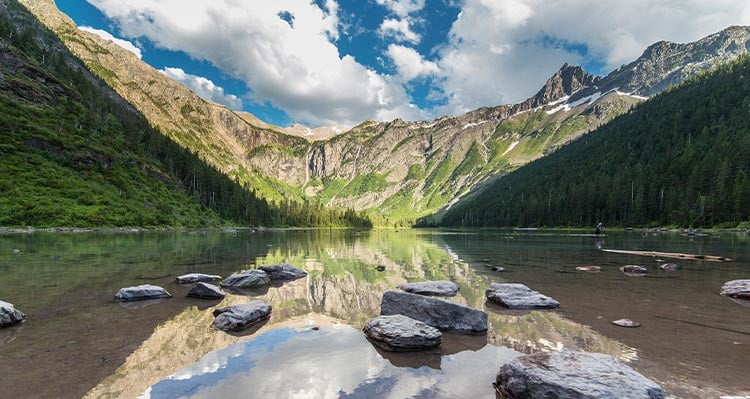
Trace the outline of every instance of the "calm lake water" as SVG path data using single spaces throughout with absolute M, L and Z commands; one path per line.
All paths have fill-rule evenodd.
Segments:
M 718 233 L 689 238 L 676 233 L 609 232 L 601 239 L 565 231 L 506 231 L 380 230 L 239 231 L 50 234 L 46 233 L 0 235 L 0 300 L 9 301 L 29 316 L 24 325 L 0 330 L 0 395 L 4 398 L 240 398 L 257 397 L 344 398 L 403 397 L 495 398 L 492 382 L 500 365 L 524 353 L 565 348 L 611 354 L 662 385 L 673 398 L 716 398 L 728 395 L 750 395 L 747 366 L 750 355 L 750 307 L 717 295 L 724 281 L 750 277 L 750 237 L 744 234 Z M 486 337 L 446 336 L 439 350 L 416 354 L 389 354 L 374 348 L 359 331 L 365 322 L 378 314 L 381 295 L 403 282 L 448 278 L 461 286 L 455 301 L 488 311 L 491 327 Z M 253 292 L 250 296 L 273 304 L 271 319 L 239 336 L 211 330 L 213 307 L 246 302 L 247 296 L 228 295 L 221 303 L 185 298 L 188 288 L 173 284 L 175 276 L 193 271 L 226 276 L 247 268 L 283 261 L 309 271 L 307 278 Z M 559 300 L 563 306 L 556 311 L 510 312 L 485 303 L 484 290 L 490 282 L 520 282 Z M 603 252 L 599 248 L 691 253 L 729 257 L 733 262 L 671 261 L 681 266 L 677 272 L 660 272 L 654 258 Z M 126 308 L 113 301 L 118 288 L 147 283 L 163 285 L 174 297 L 148 306 Z M 651 270 L 648 277 L 627 277 L 617 269 L 624 264 L 644 264 Z M 626 317 L 641 323 L 641 328 L 628 329 L 611 325 L 610 321 Z M 601 265 L 602 273 L 575 272 L 575 266 Z M 492 271 L 492 266 L 503 266 L 506 272 Z

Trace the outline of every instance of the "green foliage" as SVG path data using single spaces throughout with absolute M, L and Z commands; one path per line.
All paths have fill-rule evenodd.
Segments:
M 376 173 L 368 173 L 366 174 L 359 174 L 338 193 L 338 196 L 343 197 L 358 196 L 368 192 L 382 192 L 387 187 L 387 183 L 385 179 L 385 175 Z
M 734 226 L 746 224 L 750 217 L 750 56 L 745 55 L 735 62 L 717 68 L 653 98 L 571 144 L 500 179 L 479 194 L 456 205 L 443 217 L 442 224 L 449 226 L 592 226 L 599 221 L 611 226 L 679 225 L 684 226 Z
M 409 166 L 408 174 L 407 172 L 406 180 L 421 180 L 425 178 L 425 173 L 423 168 L 421 164 L 413 164 Z

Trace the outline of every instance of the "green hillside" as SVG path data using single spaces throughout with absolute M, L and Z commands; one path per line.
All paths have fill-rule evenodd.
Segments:
M 0 226 L 80 226 L 213 226 L 230 224 L 253 225 L 369 225 L 368 221 L 349 211 L 312 209 L 314 207 L 270 204 L 265 200 L 258 199 L 250 188 L 242 186 L 153 128 L 137 111 L 85 68 L 52 33 L 45 28 L 23 7 L 13 0 L 0 1 L 0 178 Z
M 441 224 L 447 226 L 592 226 L 600 221 L 609 226 L 646 226 L 653 225 L 734 227 L 747 224 L 750 219 L 750 57 L 742 56 L 739 60 L 722 66 L 652 98 L 606 125 L 557 151 L 499 179 L 482 191 L 458 203 L 443 216 Z

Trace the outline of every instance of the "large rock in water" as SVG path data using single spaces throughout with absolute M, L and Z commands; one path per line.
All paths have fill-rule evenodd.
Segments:
M 190 297 L 202 299 L 223 299 L 226 294 L 218 287 L 212 284 L 200 282 L 187 293 L 187 297 Z
M 501 367 L 496 379 L 496 388 L 499 393 L 510 399 L 529 399 L 544 398 L 567 399 L 602 399 L 606 398 L 657 399 L 664 398 L 664 393 L 661 387 L 611 356 L 593 353 L 562 351 L 564 352 L 541 352 L 517 358 Z
M 116 293 L 115 298 L 120 301 L 135 301 L 155 299 L 168 298 L 172 296 L 164 288 L 153 285 L 146 284 L 144 285 L 134 286 L 121 289 Z
M 458 285 L 450 281 L 426 281 L 422 282 L 407 283 L 400 285 L 397 288 L 407 292 L 423 295 L 440 296 L 455 296 L 458 292 L 459 288 Z
M 720 295 L 727 296 L 733 298 L 746 300 L 750 300 L 750 279 L 741 279 L 739 280 L 733 280 L 725 283 L 722 287 Z
M 199 282 L 210 282 L 221 279 L 221 276 L 217 275 L 211 275 L 199 273 L 191 273 L 189 274 L 181 275 L 176 278 L 176 282 L 179 284 L 189 284 Z
M 288 264 L 282 263 L 283 264 L 271 265 L 264 265 L 259 267 L 259 269 L 265 272 L 269 277 L 271 281 L 286 281 L 295 280 L 307 276 L 307 272 L 297 268 Z
M 13 304 L 4 301 L 0 301 L 0 328 L 5 327 L 11 326 L 17 324 L 21 322 L 26 318 L 25 314 L 15 308 Z
M 462 334 L 486 334 L 488 323 L 488 318 L 486 313 L 460 304 L 440 299 L 409 293 L 394 291 L 387 291 L 383 296 L 381 304 L 381 315 L 395 315 L 400 314 L 421 321 L 430 326 L 446 331 Z
M 513 283 L 508 283 L 502 284 L 496 283 L 492 283 L 487 289 L 485 293 L 487 299 L 492 302 L 506 307 L 510 309 L 533 309 L 556 308 L 561 305 L 558 301 L 531 289 L 523 284 Z
M 272 308 L 270 305 L 258 300 L 255 300 L 248 303 L 215 309 L 213 313 L 216 317 L 212 325 L 215 328 L 224 331 L 240 331 L 246 329 L 252 325 L 269 318 Z
M 226 288 L 253 288 L 265 286 L 270 283 L 270 279 L 264 271 L 260 270 L 247 270 L 242 272 L 233 274 L 222 281 L 220 285 Z
M 403 315 L 399 315 L 379 316 L 367 322 L 363 329 L 364 332 L 374 344 L 388 351 L 415 351 L 433 348 L 441 343 L 442 334 L 439 330 L 424 323 Z

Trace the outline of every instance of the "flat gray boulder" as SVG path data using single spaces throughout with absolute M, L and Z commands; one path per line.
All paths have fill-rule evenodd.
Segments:
M 516 399 L 553 398 L 560 399 L 602 399 L 606 398 L 651 399 L 665 398 L 661 387 L 611 356 L 600 354 L 580 352 L 562 351 L 564 352 L 541 352 L 517 358 L 501 367 L 496 379 L 495 389 L 507 398 Z
M 167 292 L 163 287 L 147 284 L 146 284 L 144 285 L 134 286 L 120 289 L 116 294 L 115 297 L 118 301 L 122 301 L 126 302 L 131 301 L 136 301 L 156 299 L 167 298 L 171 297 L 171 294 Z
M 486 297 L 489 301 L 506 307 L 510 309 L 534 309 L 557 308 L 561 304 L 556 300 L 531 289 L 523 284 L 513 283 L 492 283 L 487 289 L 485 293 Z
M 242 272 L 233 274 L 222 281 L 220 285 L 226 288 L 253 288 L 265 286 L 270 284 L 270 279 L 264 270 L 247 270 Z
M 425 323 L 430 326 L 446 331 L 462 334 L 485 334 L 488 326 L 488 317 L 486 313 L 463 305 L 441 299 L 403 292 L 395 291 L 387 291 L 383 296 L 381 304 L 381 315 L 395 315 L 400 314 Z
M 224 331 L 241 331 L 249 327 L 270 317 L 272 306 L 258 300 L 254 300 L 247 303 L 221 308 L 215 309 L 213 313 L 216 318 L 212 324 L 213 328 Z
M 0 328 L 5 327 L 11 326 L 22 322 L 26 318 L 25 314 L 15 308 L 13 304 L 6 302 L 0 300 Z
M 626 265 L 621 267 L 620 268 L 620 272 L 621 271 L 627 275 L 634 276 L 643 275 L 648 273 L 648 269 L 646 267 L 639 265 Z
M 200 282 L 187 293 L 187 297 L 197 298 L 202 299 L 223 299 L 226 294 L 218 287 L 212 284 Z
M 188 274 L 185 274 L 177 277 L 175 281 L 179 284 L 189 284 L 199 282 L 212 282 L 216 280 L 220 280 L 222 276 L 216 275 L 211 275 L 199 273 L 192 273 Z
M 267 274 L 271 281 L 289 281 L 294 280 L 305 277 L 308 273 L 305 271 L 294 267 L 288 264 L 282 263 L 283 264 L 269 265 L 263 265 L 258 268 L 263 271 Z
M 406 292 L 423 295 L 438 296 L 444 296 L 448 297 L 457 295 L 459 289 L 458 285 L 450 281 L 426 281 L 422 282 L 418 282 L 402 284 L 396 287 Z
M 387 351 L 416 351 L 433 348 L 440 344 L 442 335 L 439 330 L 422 322 L 403 315 L 399 315 L 379 316 L 367 322 L 364 327 L 363 330 L 367 337 L 376 345 Z
M 734 280 L 727 282 L 723 285 L 720 293 L 721 295 L 737 299 L 750 300 L 750 279 L 741 279 L 739 280 Z

